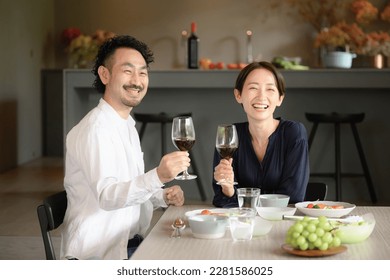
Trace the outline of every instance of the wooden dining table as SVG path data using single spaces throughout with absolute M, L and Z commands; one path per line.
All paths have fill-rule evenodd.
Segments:
M 185 205 L 180 207 L 170 206 L 166 209 L 160 218 L 133 255 L 131 260 L 245 260 L 286 260 L 293 259 L 297 260 L 306 259 L 313 259 L 313 257 L 300 256 L 294 255 L 281 248 L 285 241 L 287 229 L 295 222 L 290 220 L 272 221 L 273 225 L 272 229 L 268 234 L 254 238 L 249 241 L 244 241 L 234 242 L 231 237 L 229 229 L 224 236 L 218 239 L 199 239 L 194 237 L 188 225 L 188 221 L 185 217 L 185 212 L 200 209 L 212 209 L 212 206 L 202 205 Z M 345 244 L 346 251 L 333 255 L 314 258 L 316 259 L 337 260 L 390 260 L 390 207 L 362 206 L 357 206 L 349 215 L 363 215 L 367 213 L 373 213 L 376 222 L 375 227 L 371 235 L 363 242 L 351 244 Z M 186 227 L 182 232 L 181 238 L 171 238 L 172 228 L 172 223 L 178 217 L 184 217 L 186 223 Z M 297 210 L 296 215 L 302 215 Z

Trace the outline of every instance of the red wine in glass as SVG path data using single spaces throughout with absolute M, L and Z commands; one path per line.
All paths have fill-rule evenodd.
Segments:
M 191 150 L 191 149 L 194 145 L 195 144 L 195 140 L 194 139 L 184 138 L 175 138 L 174 140 L 174 144 L 178 150 L 179 149 L 181 151 L 187 151 Z
M 238 149 L 238 137 L 235 125 L 229 124 L 218 125 L 216 139 L 216 147 L 217 151 L 222 159 L 226 159 L 228 160 L 233 157 L 234 152 Z M 229 179 L 225 178 L 217 182 L 217 184 L 237 184 L 237 182 L 233 182 Z
M 193 122 L 191 116 L 180 116 L 182 117 L 177 117 L 173 119 L 172 128 L 172 141 L 176 148 L 181 151 L 190 151 L 195 143 L 195 132 Z M 180 180 L 190 180 L 198 177 L 195 175 L 189 174 L 187 169 L 183 171 L 182 175 L 175 177 L 175 179 Z
M 237 147 L 233 147 L 228 145 L 221 145 L 216 147 L 218 154 L 219 152 L 220 157 L 224 159 L 228 159 L 232 158 L 234 153 L 237 149 Z

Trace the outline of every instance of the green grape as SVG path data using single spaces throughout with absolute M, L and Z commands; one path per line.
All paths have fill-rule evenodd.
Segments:
M 341 245 L 341 241 L 339 237 L 332 231 L 335 226 L 331 222 L 330 223 L 326 217 L 322 216 L 315 219 L 305 217 L 301 220 L 296 222 L 288 229 L 285 240 L 286 243 L 291 245 L 293 248 L 301 250 L 327 250 L 330 248 L 337 247 Z
M 330 223 L 326 222 L 328 223 L 323 224 L 322 228 L 326 231 L 329 231 L 333 228 Z
M 316 230 L 316 225 L 315 225 L 311 223 L 310 223 L 306 226 L 306 230 L 311 233 L 315 232 Z
M 329 246 L 328 243 L 324 242 L 323 242 L 319 248 L 321 250 L 327 250 Z
M 310 247 L 309 246 L 308 242 L 304 242 L 304 243 L 299 245 L 300 250 L 306 250 Z
M 306 230 L 302 230 L 304 231 L 300 234 L 306 238 L 309 236 L 310 232 L 309 231 L 305 229 Z
M 296 240 L 297 245 L 299 245 L 299 246 L 305 243 L 306 241 L 305 237 L 301 236 L 299 236 Z
M 334 238 L 333 236 L 333 240 L 331 246 L 332 247 L 339 247 L 341 245 L 341 241 L 339 237 L 335 236 Z
M 308 235 L 308 240 L 312 243 L 316 241 L 318 237 L 317 236 L 315 233 L 310 233 L 309 237 Z
M 292 237 L 295 239 L 297 239 L 301 234 L 298 232 L 294 231 L 292 234 Z
M 317 238 L 314 242 L 314 246 L 317 248 L 319 248 L 322 244 L 322 239 L 321 238 Z
M 318 237 L 322 237 L 323 236 L 325 232 L 323 228 L 317 227 L 316 230 L 316 232 L 315 232 Z
M 321 223 L 325 223 L 329 220 L 324 216 L 320 216 L 319 218 L 318 216 L 318 221 Z
M 307 222 L 313 221 L 309 218 L 311 217 L 305 216 L 304 217 L 302 220 L 302 221 Z
M 329 232 L 325 232 L 325 233 L 322 237 L 322 241 L 326 243 L 331 243 L 333 239 L 332 234 Z
M 302 232 L 304 228 L 304 227 L 298 220 L 294 226 L 294 228 L 295 232 L 302 233 Z

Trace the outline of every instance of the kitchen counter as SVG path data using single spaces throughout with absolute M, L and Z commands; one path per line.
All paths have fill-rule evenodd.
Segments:
M 281 71 L 286 81 L 286 89 L 303 88 L 385 88 L 390 89 L 390 68 L 382 69 L 365 69 L 314 69 L 305 71 L 283 70 Z M 239 72 L 238 70 L 171 70 L 163 71 L 150 71 L 150 88 L 226 88 L 231 89 Z M 93 81 L 93 76 L 89 69 L 66 69 L 64 72 L 64 77 L 68 82 L 74 84 L 69 84 L 70 87 L 89 88 Z
M 286 82 L 287 93 L 282 106 L 276 110 L 275 116 L 301 121 L 309 131 L 312 125 L 305 120 L 304 112 L 328 113 L 335 111 L 342 113 L 364 112 L 366 117 L 363 123 L 357 125 L 378 197 L 380 202 L 390 203 L 390 190 L 387 186 L 387 174 L 390 169 L 390 150 L 388 146 L 390 139 L 390 123 L 387 119 L 386 112 L 390 103 L 390 68 L 382 69 L 366 69 L 316 69 L 305 71 L 281 70 Z M 192 112 L 197 136 L 196 144 L 192 151 L 200 169 L 198 174 L 206 187 L 210 200 L 212 196 L 211 182 L 212 178 L 212 157 L 214 149 L 216 128 L 218 124 L 245 121 L 246 117 L 241 107 L 236 102 L 233 95 L 233 89 L 238 70 L 172 70 L 168 71 L 151 71 L 149 91 L 140 106 L 135 108 L 133 112 Z M 67 69 L 63 71 L 64 91 L 64 136 L 87 112 L 95 106 L 102 95 L 95 92 L 92 86 L 94 77 L 89 70 Z M 311 153 L 311 167 L 313 172 L 332 172 L 334 167 L 333 150 L 333 131 L 331 126 L 320 125 Z M 342 126 L 342 169 L 348 172 L 360 172 L 361 168 L 349 126 Z M 160 139 L 159 126 L 151 124 L 146 130 L 142 145 L 145 153 L 146 170 L 158 165 L 160 151 L 155 139 Z M 365 181 L 360 179 L 343 179 L 343 199 L 349 201 L 370 201 Z M 187 199 L 199 197 L 195 182 L 179 182 L 186 193 Z M 333 199 L 334 191 L 334 180 L 320 178 L 329 184 L 329 199 Z M 169 150 L 174 150 L 173 145 L 168 145 Z

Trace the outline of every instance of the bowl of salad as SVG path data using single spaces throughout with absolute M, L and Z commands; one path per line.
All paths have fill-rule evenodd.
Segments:
M 355 209 L 356 205 L 349 203 L 345 202 L 325 201 L 306 201 L 304 202 L 296 203 L 295 206 L 302 214 L 309 216 L 316 217 L 323 216 L 335 218 L 338 218 L 349 214 Z
M 361 242 L 365 240 L 370 236 L 374 229 L 375 225 L 375 219 L 371 212 L 362 216 L 360 221 L 349 223 L 336 222 L 332 222 L 332 226 L 336 229 L 334 231 L 336 235 L 340 238 L 342 244 L 350 244 L 357 243 Z

